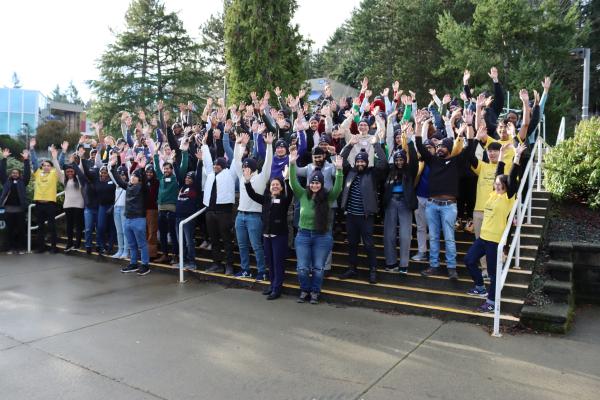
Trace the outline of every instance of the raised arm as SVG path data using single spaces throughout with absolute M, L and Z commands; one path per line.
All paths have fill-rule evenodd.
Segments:
M 297 151 L 293 150 L 289 156 L 289 164 L 290 184 L 291 188 L 294 193 L 296 197 L 300 198 L 301 196 L 305 194 L 306 190 L 301 186 L 298 180 L 296 170 L 297 166 L 296 165 L 296 161 L 298 157 Z
M 527 133 L 529 128 L 530 122 L 530 114 L 529 99 L 529 95 L 526 89 L 521 89 L 519 93 L 520 99 L 522 100 L 523 112 L 523 118 L 520 129 L 518 134 L 521 141 L 525 141 L 527 137 Z

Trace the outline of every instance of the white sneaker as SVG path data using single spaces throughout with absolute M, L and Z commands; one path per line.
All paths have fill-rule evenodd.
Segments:
M 112 258 L 116 258 L 115 259 L 121 258 L 122 254 L 121 252 L 118 252 L 114 254 L 110 257 Z
M 209 247 L 209 243 L 207 241 L 203 241 L 201 245 L 199 247 L 202 249 L 207 249 Z
M 5 253 L 8 255 L 12 255 L 15 253 L 11 250 L 10 250 Z
M 213 245 L 209 244 L 208 245 L 206 248 L 206 250 L 211 251 L 212 250 L 212 246 Z

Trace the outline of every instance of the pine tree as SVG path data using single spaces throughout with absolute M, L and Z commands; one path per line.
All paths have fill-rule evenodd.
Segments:
M 295 93 L 305 80 L 305 68 L 304 59 L 309 56 L 297 26 L 290 23 L 297 6 L 296 0 L 233 0 L 225 13 L 225 57 L 228 69 L 227 81 L 229 89 L 228 96 L 234 101 L 247 98 L 251 91 L 263 92 L 276 86 L 281 87 L 285 93 Z
M 93 104 L 92 113 L 95 119 L 101 119 L 113 129 L 118 125 L 118 113 L 123 110 L 133 111 L 137 108 L 153 109 L 156 101 L 162 99 L 171 107 L 180 102 L 192 101 L 199 103 L 199 95 L 206 91 L 206 75 L 203 71 L 199 57 L 199 46 L 190 38 L 177 14 L 173 12 L 167 12 L 161 0 L 132 0 L 125 16 L 126 22 L 125 31 L 115 34 L 115 41 L 109 45 L 98 61 L 100 79 L 88 82 L 98 98 Z
M 208 81 L 207 85 L 211 94 L 221 97 L 223 89 L 223 80 L 225 77 L 225 69 L 226 65 L 225 60 L 224 17 L 224 12 L 212 15 L 200 27 L 200 35 L 199 48 L 207 73 L 207 77 Z M 224 5 L 226 10 L 229 1 L 225 1 Z
M 78 89 L 77 89 L 74 84 L 71 80 L 65 94 L 68 102 L 72 104 L 83 105 L 83 101 L 79 95 Z
M 61 90 L 58 84 L 56 86 L 50 94 L 49 99 L 56 102 L 62 102 L 66 103 L 69 102 L 69 101 L 66 94 L 61 92 Z

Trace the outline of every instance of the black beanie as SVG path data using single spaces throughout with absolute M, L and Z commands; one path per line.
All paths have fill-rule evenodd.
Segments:
M 245 158 L 242 165 L 243 168 L 250 168 L 251 171 L 254 172 L 257 170 L 257 162 L 255 159 L 251 158 Z
M 215 165 L 217 165 L 221 167 L 222 169 L 226 169 L 227 167 L 227 162 L 225 158 L 221 157 L 220 157 L 215 160 Z
M 448 137 L 446 137 L 439 143 L 442 147 L 443 146 L 447 148 L 449 153 L 451 153 L 453 148 L 453 139 Z
M 394 161 L 399 158 L 402 158 L 406 163 L 407 159 L 407 155 L 405 151 L 406 150 L 400 149 L 393 153 L 393 157 Z
M 362 150 L 356 154 L 355 159 L 355 163 L 359 160 L 364 160 L 368 167 L 369 159 L 368 153 L 363 150 Z
M 317 181 L 321 183 L 321 185 L 324 185 L 324 176 L 321 171 L 320 169 L 316 169 L 311 175 L 308 183 Z

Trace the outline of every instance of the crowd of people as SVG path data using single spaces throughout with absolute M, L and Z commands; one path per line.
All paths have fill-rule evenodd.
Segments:
M 35 137 L 21 154 L 23 169 L 7 170 L 8 149 L 2 150 L 0 206 L 5 209 L 9 252 L 24 252 L 28 181 L 33 181 L 34 214 L 38 225 L 37 251 L 45 252 L 48 232 L 51 252 L 57 252 L 56 216 L 59 211 L 57 191 L 63 185 L 67 243 L 64 253 L 83 248 L 106 256 L 130 261 L 120 272 L 148 275 L 150 263 L 178 263 L 178 243 L 183 240 L 185 269 L 195 270 L 197 236 L 200 248 L 212 251 L 212 262 L 205 271 L 270 282 L 264 293 L 270 301 L 281 296 L 285 261 L 294 250 L 300 291 L 298 302 L 318 303 L 324 276 L 330 270 L 334 230 L 346 226 L 349 265 L 340 279 L 356 278 L 359 261 L 358 252 L 362 242 L 369 270 L 368 281 L 376 284 L 378 267 L 401 275 L 408 273 L 410 260 L 430 262 L 422 276 L 442 275 L 440 243 L 443 236 L 448 279 L 457 279 L 455 230 L 472 232 L 475 239 L 464 260 L 475 285 L 467 294 L 485 298 L 478 311 L 493 312 L 497 249 L 523 173 L 550 88 L 550 79 L 544 78 L 542 95 L 522 89 L 519 94 L 523 110 L 505 112 L 504 93 L 496 68 L 490 68 L 491 90 L 474 95 L 469 87 L 470 71 L 463 72 L 463 89 L 456 99 L 447 93 L 440 99 L 433 88 L 424 106 L 419 106 L 414 92 L 403 93 L 397 81 L 374 97 L 366 77 L 357 96 L 335 99 L 328 85 L 316 103 L 307 103 L 305 91 L 284 97 L 279 87 L 259 98 L 254 91 L 247 102 L 230 105 L 209 98 L 202 112 L 191 103 L 179 105 L 179 114 L 173 114 L 160 101 L 149 119 L 144 111 L 120 113 L 121 133 L 106 136 L 102 122 L 94 124 L 95 138 L 82 137 L 76 147 L 64 141 L 60 149 L 50 146 L 48 159 L 37 158 Z M 378 266 L 373 237 L 375 222 L 383 221 L 385 266 Z M 178 224 L 204 207 L 206 211 L 185 225 L 180 238 Z M 417 253 L 410 255 L 413 217 L 416 224 Z M 234 270 L 234 239 L 238 246 L 240 270 Z M 250 251 L 255 255 L 256 275 L 252 276 Z

